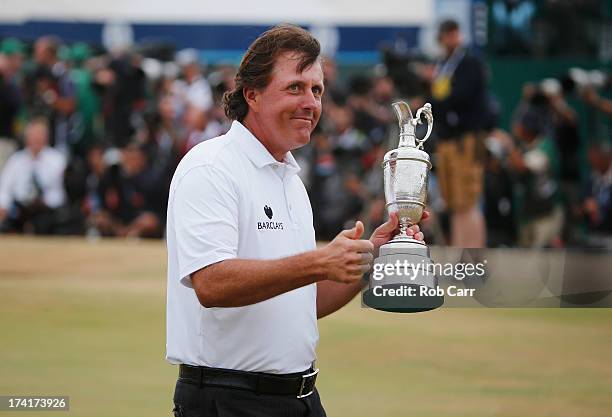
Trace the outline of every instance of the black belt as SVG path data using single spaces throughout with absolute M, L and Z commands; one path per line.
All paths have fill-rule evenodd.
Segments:
M 260 394 L 289 395 L 295 396 L 301 398 L 307 397 L 313 393 L 319 369 L 313 370 L 312 368 L 302 373 L 279 375 L 255 372 L 249 372 L 233 370 L 181 364 L 179 368 L 179 380 L 199 386 L 208 386 L 227 387 L 248 390 Z

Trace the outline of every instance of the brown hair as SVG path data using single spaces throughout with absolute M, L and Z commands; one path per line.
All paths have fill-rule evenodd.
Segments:
M 442 36 L 442 35 L 450 33 L 455 31 L 459 31 L 460 29 L 458 22 L 452 19 L 446 19 L 441 22 L 438 27 L 438 38 L 439 40 Z
M 301 72 L 310 67 L 317 59 L 320 53 L 320 44 L 310 33 L 298 26 L 287 24 L 283 24 L 274 27 L 260 35 L 249 47 L 242 60 L 235 78 L 235 88 L 225 93 L 223 97 L 223 105 L 226 116 L 230 119 L 241 121 L 246 117 L 249 108 L 244 96 L 244 88 L 264 88 L 269 84 L 273 68 L 277 57 L 284 52 L 297 52 L 300 56 L 297 70 Z

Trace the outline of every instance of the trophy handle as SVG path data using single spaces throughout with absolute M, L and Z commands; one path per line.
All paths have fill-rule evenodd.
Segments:
M 423 144 L 429 137 L 432 131 L 433 123 L 433 117 L 431 103 L 425 103 L 423 107 L 419 108 L 415 115 L 413 116 L 408 104 L 402 101 L 398 101 L 391 105 L 397 116 L 400 129 L 399 147 L 415 147 L 418 149 L 423 149 Z M 422 123 L 421 114 L 423 114 L 427 122 L 427 131 L 425 135 L 422 139 L 417 138 L 415 131 L 417 125 Z
M 414 125 L 422 123 L 421 116 L 422 112 L 424 114 L 427 124 L 427 131 L 425 135 L 422 139 L 415 138 L 418 144 L 416 149 L 422 149 L 424 142 L 428 139 L 431 134 L 433 126 L 433 117 L 432 108 L 430 103 L 425 103 L 424 106 L 418 109 L 413 120 Z

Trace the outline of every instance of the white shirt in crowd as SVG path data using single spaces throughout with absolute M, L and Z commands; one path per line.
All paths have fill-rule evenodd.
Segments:
M 212 91 L 209 84 L 206 79 L 202 77 L 198 77 L 190 83 L 180 79 L 179 80 L 175 80 L 172 86 L 172 90 L 176 96 L 180 98 L 180 103 L 176 110 L 178 115 L 184 112 L 185 108 L 188 103 L 205 112 L 209 111 L 214 106 Z
M 37 194 L 37 187 L 41 190 L 43 202 L 50 208 L 56 208 L 64 204 L 66 196 L 63 184 L 66 161 L 63 155 L 55 149 L 50 147 L 44 147 L 35 158 L 27 148 L 16 152 L 9 158 L 0 176 L 0 208 L 8 210 L 14 202 L 30 203 Z
M 308 285 L 252 305 L 234 308 L 203 308 L 191 286 L 190 274 L 208 265 L 232 258 L 251 259 L 272 259 L 285 257 L 315 249 L 315 239 L 311 207 L 306 191 L 298 175 L 299 168 L 291 153 L 287 153 L 283 162 L 277 162 L 261 143 L 240 122 L 234 122 L 228 134 L 198 144 L 183 158 L 174 175 L 170 189 L 167 225 L 168 269 L 167 310 L 167 357 L 168 362 L 232 369 L 282 374 L 300 372 L 309 368 L 314 360 L 318 334 L 316 312 L 316 284 Z

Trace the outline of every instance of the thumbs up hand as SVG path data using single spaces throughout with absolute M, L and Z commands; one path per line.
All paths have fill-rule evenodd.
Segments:
M 374 245 L 371 241 L 362 239 L 364 231 L 364 226 L 361 221 L 357 221 L 354 227 L 350 229 L 341 231 L 329 244 L 322 249 L 321 252 L 327 273 L 327 279 L 348 284 L 359 281 L 364 273 L 368 272 L 372 267 Z

